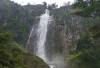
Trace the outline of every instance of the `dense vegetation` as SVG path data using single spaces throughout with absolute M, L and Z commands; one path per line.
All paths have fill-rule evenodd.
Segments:
M 43 62 L 43 60 L 34 55 L 23 50 L 23 49 L 20 45 L 13 41 L 13 40 L 10 34 L 6 32 L 2 32 L 2 34 L 0 31 L 0 68 L 48 68 L 48 64 L 47 66 L 46 63 Z
M 30 28 L 35 22 L 36 17 L 42 15 L 40 14 L 44 13 L 44 11 L 45 7 L 42 5 L 29 5 L 29 4 L 25 6 L 18 5 L 18 4 L 8 0 L 0 0 L 0 30 L 9 32 L 12 36 L 13 37 L 13 41 L 14 40 L 18 43 L 22 45 L 25 45 L 27 41 L 29 33 L 31 28 Z
M 27 41 L 30 30 L 32 26 L 33 25 L 34 25 L 36 17 L 42 15 L 40 14 L 44 13 L 44 9 L 45 9 L 44 5 L 29 5 L 29 4 L 25 6 L 22 6 L 9 0 L 0 0 L 0 68 L 48 68 L 48 66 L 43 60 L 36 56 L 32 54 L 25 51 L 23 47 L 25 47 L 25 45 Z
M 100 42 L 99 44 L 100 38 L 100 20 L 99 23 L 94 26 L 93 24 L 92 27 L 87 27 L 89 28 L 87 34 L 88 32 L 88 36 L 86 33 L 85 37 L 83 37 L 77 41 L 77 46 L 75 54 L 73 55 L 76 62 L 78 62 L 79 65 L 77 66 L 81 67 L 85 67 L 86 64 L 87 66 L 87 68 L 100 68 L 100 53 L 99 55 L 100 51 Z M 74 9 L 78 8 L 77 9 L 76 13 L 75 11 L 74 14 L 79 15 L 85 17 L 94 17 L 92 18 L 96 17 L 94 18 L 100 17 L 100 13 L 98 12 L 100 12 L 100 8 L 97 6 L 100 6 L 100 2 L 95 0 L 94 1 L 92 0 L 88 1 L 88 0 L 85 1 L 81 0 L 77 0 L 77 1 L 74 5 L 73 3 L 73 8 L 76 8 Z
M 61 7 L 59 8 L 55 8 L 58 6 L 55 4 L 49 5 L 48 8 L 51 12 L 51 14 L 53 17 L 53 23 L 50 30 L 50 41 L 51 49 L 52 49 L 51 53 L 56 54 L 63 54 L 66 56 L 67 53 L 67 62 L 69 62 L 69 67 L 74 68 L 100 68 L 100 1 L 96 0 L 76 0 L 76 2 L 72 5 L 71 5 L 68 3 Z M 44 63 L 43 60 L 32 54 L 25 51 L 24 48 L 28 38 L 30 31 L 31 27 L 36 23 L 36 17 L 40 16 L 43 12 L 44 14 L 44 9 L 46 8 L 47 4 L 48 3 L 44 2 L 44 5 L 31 5 L 29 4 L 25 6 L 22 6 L 9 0 L 0 0 L 0 68 L 48 68 L 47 64 Z

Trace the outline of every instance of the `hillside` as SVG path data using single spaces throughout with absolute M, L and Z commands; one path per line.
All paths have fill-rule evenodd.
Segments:
M 36 17 L 39 16 L 44 13 L 44 9 L 45 9 L 43 5 L 30 5 L 22 6 L 9 0 L 0 0 L 0 68 L 48 68 L 48 66 L 42 59 L 35 55 L 31 53 L 27 52 L 24 50 L 26 46 L 27 41 L 32 25 L 34 25 L 35 21 L 36 21 Z
M 0 68 L 48 68 L 48 65 L 40 58 L 30 53 L 29 53 L 24 50 L 23 49 L 20 45 L 13 41 L 13 39 L 12 39 L 10 34 L 6 32 L 2 32 L 2 34 L 0 31 Z
M 39 16 L 44 13 L 45 8 L 44 7 L 43 5 L 28 5 L 24 6 L 18 5 L 18 4 L 8 0 L 0 0 L 0 28 L 2 31 L 6 31 L 10 33 L 15 41 L 25 47 L 25 45 L 27 41 L 30 31 L 30 30 L 32 26 L 35 22 L 37 16 Z

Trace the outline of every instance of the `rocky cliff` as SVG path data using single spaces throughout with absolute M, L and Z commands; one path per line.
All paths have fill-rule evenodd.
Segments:
M 66 6 L 60 7 L 62 8 L 55 9 L 52 11 L 51 12 L 52 18 L 52 22 L 50 26 L 49 25 L 48 38 L 47 36 L 48 40 L 47 41 L 49 42 L 49 46 L 51 46 L 51 47 L 48 52 L 50 52 L 52 54 L 67 54 L 74 50 L 75 50 L 76 47 L 72 45 L 79 39 L 80 39 L 81 36 L 83 36 L 87 29 L 87 26 L 90 26 L 91 24 L 90 22 L 88 25 L 86 21 L 88 20 L 86 18 L 82 18 L 78 16 L 72 15 L 71 13 L 75 11 L 70 7 L 72 6 L 68 5 Z

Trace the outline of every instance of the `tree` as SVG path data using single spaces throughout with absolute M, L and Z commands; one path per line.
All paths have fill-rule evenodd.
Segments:
M 89 49 L 93 47 L 93 44 L 89 36 L 87 36 L 83 37 L 83 38 L 78 40 L 77 43 L 77 49 L 75 50 L 79 51 L 85 49 Z
M 94 17 L 92 18 L 99 16 L 100 18 L 100 1 L 98 0 L 78 0 L 72 5 L 74 9 L 77 9 L 77 11 L 73 14 L 85 17 Z
M 46 9 L 47 7 L 47 3 L 45 2 L 43 2 L 43 5 Z
M 53 7 L 53 9 L 57 8 L 59 6 L 55 3 L 54 2 L 51 6 Z
M 55 3 L 54 3 L 50 5 L 48 5 L 48 9 L 51 10 L 57 8 L 59 6 Z
M 100 18 L 100 1 L 99 0 L 86 0 L 84 1 L 84 0 L 78 0 L 72 5 L 74 9 L 74 8 L 78 10 L 76 12 L 74 12 L 75 15 L 78 15 L 83 17 L 92 17 L 93 18 L 99 17 Z M 96 24 L 95 26 L 92 26 L 91 28 L 89 28 L 89 32 L 90 32 L 92 38 L 93 38 L 93 40 L 95 41 L 95 43 L 98 43 L 98 42 L 96 42 L 97 41 L 96 37 L 98 37 L 98 41 L 100 40 L 100 24 Z M 95 41 L 96 40 L 96 41 Z
M 11 42 L 12 39 L 9 33 L 5 32 L 1 32 L 3 33 L 0 33 L 0 43 L 1 45 L 6 44 L 10 42 Z
M 76 53 L 76 59 L 79 60 L 79 59 L 83 62 L 83 60 L 86 64 L 92 66 L 89 68 L 100 68 L 100 62 L 99 64 L 100 60 L 100 53 L 99 55 L 100 51 L 100 22 L 99 24 L 93 25 L 93 26 L 89 28 L 88 33 L 89 31 L 89 35 L 92 40 L 92 42 L 95 44 L 90 44 L 92 43 L 87 39 L 89 38 L 85 38 L 78 40 L 77 45 L 77 50 L 80 51 Z M 79 15 L 80 16 L 89 18 L 90 17 L 95 18 L 99 17 L 97 18 L 100 18 L 100 1 L 98 0 L 77 0 L 72 6 L 72 7 L 77 10 L 72 14 Z M 94 45 L 92 48 L 90 47 L 93 45 Z M 81 63 L 83 64 L 85 63 Z M 93 61 L 95 62 L 92 62 Z

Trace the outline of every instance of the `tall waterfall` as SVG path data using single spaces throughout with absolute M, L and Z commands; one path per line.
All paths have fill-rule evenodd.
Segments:
M 43 14 L 40 18 L 40 20 L 37 33 L 38 40 L 37 41 L 37 48 L 36 55 L 43 59 L 47 64 L 49 62 L 47 57 L 46 54 L 46 48 L 45 50 L 46 46 L 45 48 L 46 44 L 45 46 L 47 33 L 48 29 L 48 26 L 50 18 L 49 14 L 49 10 L 47 10 L 46 9 L 45 14 Z M 49 68 L 54 68 L 54 66 L 52 65 L 48 65 L 51 67 Z
M 43 59 L 46 63 L 48 59 L 47 59 L 46 55 L 46 51 L 45 46 L 46 38 L 48 27 L 48 23 L 50 18 L 49 13 L 49 11 L 47 9 L 45 12 L 45 14 L 44 14 L 40 17 L 40 21 L 38 26 L 37 37 L 38 38 L 37 43 L 37 48 L 36 55 Z
M 40 16 L 40 20 L 37 30 L 36 34 L 37 34 L 36 46 L 33 48 L 37 48 L 35 50 L 35 54 L 44 60 L 47 64 L 49 64 L 49 67 L 52 68 L 54 68 L 54 65 L 48 63 L 50 62 L 49 61 L 46 55 L 46 47 L 45 42 L 46 44 L 46 38 L 48 30 L 49 20 L 50 22 L 49 10 L 46 9 L 45 14 L 44 14 Z M 28 49 L 30 40 L 31 40 L 32 35 L 34 32 L 34 26 L 32 29 L 27 43 L 26 50 Z

